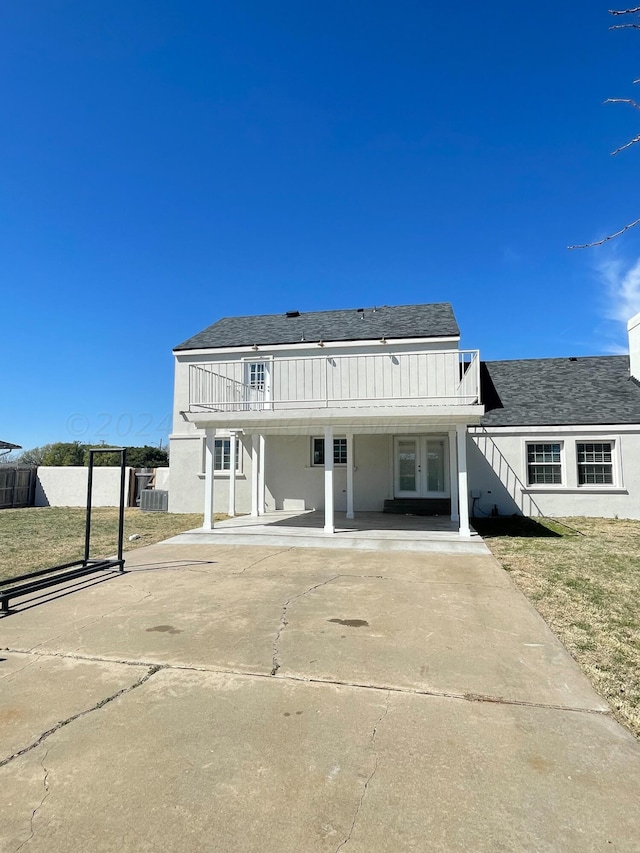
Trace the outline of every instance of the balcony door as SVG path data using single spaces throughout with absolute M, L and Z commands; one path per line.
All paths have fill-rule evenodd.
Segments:
M 264 410 L 272 408 L 271 399 L 271 360 L 260 361 L 244 360 L 244 393 L 247 410 Z
M 411 497 L 415 498 L 448 497 L 450 493 L 448 479 L 447 442 L 444 437 L 418 436 L 395 437 L 394 467 L 395 471 L 395 497 Z

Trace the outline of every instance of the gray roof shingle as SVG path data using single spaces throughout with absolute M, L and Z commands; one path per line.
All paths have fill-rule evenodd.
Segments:
M 376 340 L 384 337 L 388 339 L 415 337 L 458 337 L 460 332 L 450 303 L 426 304 L 368 308 L 361 311 L 354 309 L 301 313 L 295 317 L 289 317 L 285 314 L 223 318 L 194 336 L 176 346 L 175 350 L 182 350 L 260 345 L 294 344 L 299 342 Z
M 640 423 L 640 385 L 629 376 L 629 356 L 597 356 L 593 357 L 539 359 L 483 362 L 481 367 L 482 398 L 487 409 L 481 423 L 485 426 L 520 426 L 610 424 Z

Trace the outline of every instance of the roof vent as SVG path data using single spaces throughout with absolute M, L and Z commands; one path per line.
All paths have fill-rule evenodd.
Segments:
M 357 311 L 359 313 L 364 313 L 364 309 L 362 308 L 358 308 Z
M 289 318 L 295 318 L 300 316 L 300 312 L 296 310 L 292 311 L 287 311 L 286 313 L 286 317 Z
M 569 361 L 573 362 L 577 362 L 578 359 L 575 357 L 571 357 L 570 356 Z

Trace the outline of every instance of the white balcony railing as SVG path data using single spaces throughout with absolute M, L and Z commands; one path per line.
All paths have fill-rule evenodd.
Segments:
M 477 350 L 453 350 L 416 353 L 325 356 L 242 360 L 193 364 L 189 368 L 189 412 L 214 412 L 268 411 L 309 408 L 433 405 L 470 405 L 480 402 L 479 354 Z

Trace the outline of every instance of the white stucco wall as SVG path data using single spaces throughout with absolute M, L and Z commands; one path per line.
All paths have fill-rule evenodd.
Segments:
M 86 506 L 88 468 L 71 466 L 57 467 L 39 466 L 37 473 L 35 500 L 35 506 Z M 120 493 L 120 469 L 113 467 L 96 467 L 93 472 L 93 483 L 92 506 L 118 506 Z M 125 501 L 128 494 L 129 480 L 131 469 L 125 471 Z
M 578 516 L 640 518 L 640 432 L 627 426 L 534 428 L 527 432 L 521 430 L 495 429 L 468 436 L 469 489 L 480 490 L 481 494 L 476 504 L 479 515 L 490 513 L 494 504 L 502 516 L 517 513 L 533 516 Z M 579 486 L 577 482 L 577 467 L 575 446 L 578 441 L 614 441 L 614 486 Z M 533 442 L 560 442 L 562 449 L 563 485 L 527 486 L 526 443 Z
M 283 509 L 286 501 L 304 502 L 305 509 L 324 509 L 324 467 L 311 465 L 311 436 L 267 436 L 265 456 L 266 510 Z M 389 435 L 355 435 L 354 440 L 354 506 L 356 511 L 381 511 L 385 499 L 392 496 L 390 471 L 392 447 Z M 196 436 L 171 440 L 171 487 L 169 491 L 169 508 L 171 512 L 202 512 L 204 503 L 203 436 Z M 236 512 L 247 513 L 251 510 L 251 477 L 250 436 L 241 436 L 240 441 L 242 464 L 242 471 L 236 475 Z M 214 489 L 214 512 L 226 512 L 228 508 L 228 489 L 229 477 L 227 473 L 216 473 Z M 334 470 L 335 507 L 337 511 L 346 511 L 346 466 L 336 466 Z
M 160 467 L 156 468 L 155 485 L 155 489 L 160 490 L 169 490 L 170 472 L 170 467 Z
M 196 513 L 203 512 L 204 504 L 204 431 L 192 428 L 189 435 L 171 437 L 170 468 L 169 511 L 179 513 Z M 251 507 L 250 484 L 250 437 L 238 436 L 241 470 L 236 473 L 236 511 L 240 513 L 249 512 Z M 215 512 L 228 512 L 228 472 L 215 472 Z M 270 497 L 267 491 L 267 509 L 273 507 L 273 500 L 269 507 Z

